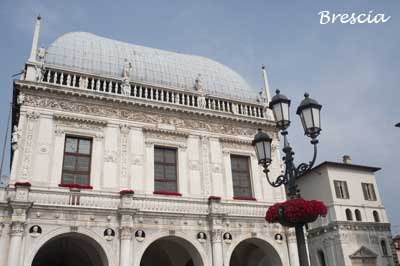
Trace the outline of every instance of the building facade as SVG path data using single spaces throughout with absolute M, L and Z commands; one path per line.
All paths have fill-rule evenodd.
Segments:
M 396 259 L 392 251 L 392 241 L 389 222 L 379 194 L 374 173 L 381 168 L 351 164 L 350 156 L 343 156 L 343 163 L 331 162 L 325 162 L 315 167 L 308 173 L 299 179 L 299 186 L 302 196 L 307 199 L 318 199 L 324 201 L 328 207 L 328 215 L 324 218 L 319 218 L 316 222 L 309 224 L 308 233 L 308 245 L 311 264 L 317 266 L 332 266 L 336 265 L 347 266 L 361 265 L 366 266 L 393 266 Z
M 269 96 L 266 74 L 264 92 L 259 95 L 233 70 L 210 59 L 133 45 L 81 32 L 68 33 L 60 37 L 47 48 L 38 48 L 40 21 L 39 17 L 36 22 L 31 55 L 25 66 L 25 71 L 19 80 L 14 80 L 12 154 L 12 162 L 9 185 L 0 189 L 0 265 L 12 266 L 77 265 L 109 266 L 170 265 L 185 266 L 298 265 L 295 237 L 279 225 L 267 224 L 264 218 L 267 207 L 274 203 L 285 199 L 284 188 L 270 188 L 257 161 L 251 141 L 259 127 L 273 136 L 273 163 L 270 167 L 272 174 L 277 175 L 281 172 L 277 131 L 266 107 Z M 387 221 L 383 209 L 377 207 L 382 221 Z

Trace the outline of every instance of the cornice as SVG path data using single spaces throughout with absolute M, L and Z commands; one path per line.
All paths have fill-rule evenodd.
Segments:
M 148 133 L 152 133 L 168 135 L 172 135 L 176 136 L 185 137 L 185 138 L 189 136 L 189 133 L 184 132 L 176 130 L 172 130 L 164 129 L 153 127 L 144 127 L 143 130 L 143 132 Z
M 311 238 L 319 236 L 328 233 L 342 231 L 390 231 L 390 223 L 385 223 L 363 222 L 359 222 L 335 221 L 337 222 L 332 222 L 325 226 L 323 226 L 316 228 L 311 229 L 307 231 L 308 233 L 308 238 Z
M 61 114 L 56 113 L 52 115 L 55 120 L 71 121 L 74 122 L 79 122 L 89 124 L 93 124 L 101 126 L 105 126 L 107 125 L 107 121 L 105 120 L 94 119 L 90 119 L 85 117 L 72 116 Z

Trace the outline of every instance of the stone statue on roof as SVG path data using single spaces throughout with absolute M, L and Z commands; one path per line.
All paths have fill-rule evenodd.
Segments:
M 197 98 L 197 106 L 202 109 L 206 108 L 206 100 L 205 95 L 201 81 L 200 77 L 201 75 L 199 74 L 195 81 L 195 83 L 194 87 L 196 91 L 200 93 L 200 94 Z
M 124 61 L 123 70 L 123 75 L 124 81 L 125 79 L 130 80 L 130 72 L 132 68 L 132 64 L 127 60 L 129 59 L 125 59 Z

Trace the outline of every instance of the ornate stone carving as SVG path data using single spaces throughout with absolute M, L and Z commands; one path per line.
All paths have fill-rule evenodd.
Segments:
M 212 238 L 211 237 L 212 242 L 221 242 L 222 238 L 222 230 L 220 229 L 216 229 L 212 230 L 211 234 Z
M 200 140 L 201 154 L 202 171 L 203 183 L 203 194 L 208 195 L 211 193 L 211 179 L 210 168 L 209 147 L 209 138 L 206 136 L 201 136 Z
M 200 170 L 200 164 L 198 160 L 190 160 L 189 163 L 189 169 L 192 170 L 196 170 L 196 171 Z
M 128 186 L 128 137 L 130 129 L 130 127 L 124 124 L 121 124 L 120 127 L 121 132 L 120 139 L 120 160 L 121 164 L 120 165 L 121 169 L 120 171 L 121 181 L 123 186 L 126 187 Z
M 197 130 L 210 132 L 227 134 L 235 136 L 239 135 L 253 138 L 258 126 L 257 124 L 251 125 L 244 127 L 241 123 L 232 121 L 224 121 L 218 120 L 218 124 L 211 119 L 206 120 L 202 120 L 197 117 L 193 118 L 193 115 L 181 115 L 185 117 L 182 118 L 166 114 L 159 115 L 146 112 L 140 108 L 133 110 L 132 109 L 116 108 L 109 106 L 102 106 L 89 103 L 77 103 L 62 99 L 55 99 L 41 96 L 41 97 L 34 95 L 26 95 L 26 105 L 36 107 L 48 108 L 54 110 L 67 111 L 75 113 L 94 115 L 104 117 L 122 119 L 145 123 L 156 124 L 170 124 L 175 125 L 177 129 L 181 128 Z
M 17 104 L 20 105 L 24 103 L 25 99 L 25 94 L 21 92 L 20 92 L 17 98 Z
M 218 163 L 214 163 L 212 166 L 213 173 L 222 173 L 222 164 Z
M 15 125 L 13 128 L 12 139 L 12 147 L 13 151 L 17 150 L 18 148 L 18 143 L 22 134 L 22 130 L 20 129 Z
M 25 227 L 25 223 L 24 222 L 16 221 L 18 222 L 14 222 L 11 224 L 11 228 L 10 235 L 13 236 L 22 236 L 24 232 Z
M 36 121 L 39 117 L 39 114 L 35 112 L 27 112 L 26 116 L 28 120 L 26 130 L 25 140 L 24 147 L 22 163 L 21 172 L 21 177 L 24 181 L 25 180 L 29 178 L 32 165 L 33 140 L 33 132 Z
M 104 162 L 115 163 L 117 163 L 117 152 L 115 151 L 106 150 L 104 154 Z
M 131 157 L 131 164 L 134 165 L 143 165 L 144 161 L 144 156 L 142 155 L 137 155 L 131 154 L 130 159 Z

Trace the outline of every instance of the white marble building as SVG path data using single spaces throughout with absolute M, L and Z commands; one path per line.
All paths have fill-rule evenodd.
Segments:
M 394 266 L 395 255 L 392 251 L 392 238 L 390 230 L 390 224 L 380 197 L 374 173 L 381 168 L 353 164 L 349 156 L 343 156 L 343 163 L 331 162 L 324 162 L 314 167 L 312 171 L 297 180 L 303 197 L 307 199 L 318 199 L 324 201 L 328 208 L 328 215 L 324 218 L 319 218 L 316 222 L 309 224 L 308 237 L 308 243 L 311 265 L 320 266 Z
M 64 34 L 46 48 L 38 48 L 40 21 L 38 17 L 35 29 L 31 55 L 25 66 L 25 73 L 14 84 L 12 163 L 9 185 L 0 189 L 0 265 L 9 266 L 81 266 L 136 266 L 158 265 L 191 266 L 298 265 L 295 238 L 280 226 L 267 224 L 264 218 L 267 206 L 285 199 L 284 188 L 274 189 L 268 185 L 262 170 L 258 165 L 251 142 L 259 127 L 273 136 L 273 163 L 270 168 L 273 175 L 280 174 L 279 142 L 276 129 L 266 106 L 269 96 L 266 75 L 264 93 L 259 96 L 242 77 L 227 67 L 207 58 L 164 51 L 125 43 L 82 32 Z M 383 221 L 387 221 L 383 211 L 379 209 Z

